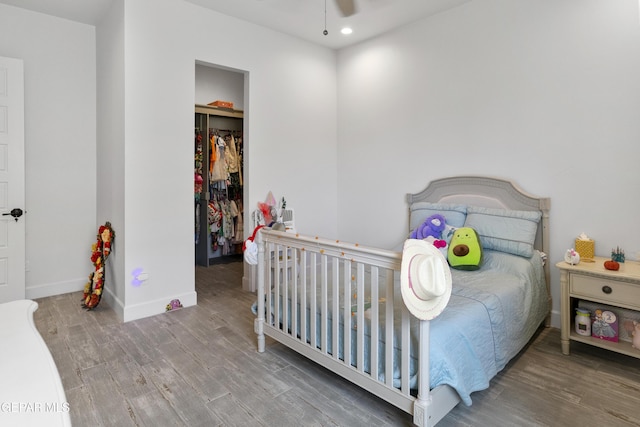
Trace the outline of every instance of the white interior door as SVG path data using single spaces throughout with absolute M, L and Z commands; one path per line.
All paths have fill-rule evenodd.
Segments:
M 24 171 L 25 167 L 24 144 L 24 91 L 23 60 L 0 57 L 0 214 L 0 283 L 0 303 L 25 298 L 25 218 L 22 214 L 25 208 L 25 182 Z

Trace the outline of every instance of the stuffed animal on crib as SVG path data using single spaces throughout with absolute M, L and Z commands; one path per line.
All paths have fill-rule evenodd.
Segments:
M 632 338 L 633 336 L 632 343 L 632 347 L 636 349 L 640 350 L 640 325 L 637 321 L 633 321 L 634 329 L 632 333 Z
M 412 232 L 410 236 L 411 239 L 425 239 L 430 236 L 434 237 L 436 239 L 441 239 L 443 230 L 445 229 L 446 221 L 443 215 L 438 214 L 434 214 L 426 218 L 424 222 L 414 230 Z

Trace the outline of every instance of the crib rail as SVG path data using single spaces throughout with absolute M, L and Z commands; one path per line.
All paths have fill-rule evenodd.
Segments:
M 429 399 L 428 368 L 426 377 L 418 380 L 420 406 L 416 409 L 410 383 L 411 346 L 419 346 L 420 342 L 412 342 L 410 330 L 412 316 L 394 291 L 394 276 L 398 276 L 401 266 L 401 253 L 332 240 L 281 232 L 263 227 L 256 238 L 258 246 L 258 316 L 255 323 L 259 352 L 265 351 L 265 335 L 269 336 L 375 394 L 418 418 L 425 418 L 424 407 Z M 428 342 L 428 322 L 422 322 L 420 337 Z M 428 366 L 428 350 L 419 364 Z M 394 370 L 401 373 L 394 384 Z M 418 420 L 417 425 L 429 425 Z

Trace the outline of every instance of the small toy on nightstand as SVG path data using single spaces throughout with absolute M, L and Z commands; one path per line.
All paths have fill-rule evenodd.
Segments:
M 615 249 L 612 249 L 611 255 L 611 259 L 604 262 L 604 268 L 608 270 L 615 271 L 620 270 L 620 263 L 624 263 L 625 259 L 624 250 L 621 250 L 619 247 Z
M 612 260 L 608 260 L 604 261 L 604 268 L 608 270 L 615 271 L 619 270 L 620 266 L 620 263 L 616 261 Z
M 564 261 L 569 264 L 572 265 L 577 265 L 580 261 L 580 255 L 579 253 L 575 251 L 576 250 L 572 248 L 570 249 L 569 249 L 565 252 Z
M 618 318 L 616 314 L 611 311 L 603 309 L 596 309 L 592 314 L 592 323 L 591 327 L 592 333 L 592 337 L 614 342 L 618 342 Z
M 625 254 L 624 250 L 617 247 L 616 249 L 612 249 L 611 254 L 611 260 L 620 263 L 624 263 L 625 261 Z

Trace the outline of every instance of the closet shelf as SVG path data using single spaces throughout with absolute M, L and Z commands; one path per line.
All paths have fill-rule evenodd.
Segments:
M 239 110 L 224 108 L 217 107 L 208 105 L 196 104 L 195 107 L 195 113 L 206 114 L 213 114 L 219 116 L 237 118 L 243 118 L 243 110 Z

